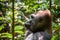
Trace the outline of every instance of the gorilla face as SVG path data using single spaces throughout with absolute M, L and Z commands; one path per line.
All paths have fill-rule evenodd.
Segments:
M 31 16 L 30 20 L 26 21 L 25 26 L 28 30 L 33 31 L 31 32 L 43 31 L 47 28 L 49 27 L 47 26 L 49 26 L 51 22 L 51 18 L 49 13 L 45 11 L 39 11 L 35 14 L 31 14 Z M 49 24 L 49 22 L 50 22 L 50 23 Z

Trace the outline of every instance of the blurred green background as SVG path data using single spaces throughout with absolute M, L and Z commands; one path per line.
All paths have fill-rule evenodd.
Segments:
M 50 5 L 50 0 L 15 0 L 14 3 L 14 40 L 24 40 L 24 35 L 26 30 L 25 29 L 24 25 L 25 21 L 26 21 L 24 17 L 23 18 L 24 15 L 29 18 L 30 14 L 37 12 L 39 10 L 44 10 L 48 9 L 51 10 L 51 13 L 53 17 L 52 16 L 53 20 L 52 25 L 52 29 L 53 35 L 51 40 L 60 40 L 60 1 L 58 0 L 51 0 L 51 8 Z M 12 17 L 13 19 L 12 13 L 13 15 L 12 10 L 12 0 L 0 0 L 0 40 L 12 40 L 12 24 L 13 26 L 12 21 Z

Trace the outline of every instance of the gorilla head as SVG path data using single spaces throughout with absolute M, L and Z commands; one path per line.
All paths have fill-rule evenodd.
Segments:
M 36 14 L 31 14 L 31 16 L 30 20 L 26 21 L 25 26 L 27 29 L 34 33 L 35 32 L 41 31 L 45 31 L 45 30 L 50 28 L 51 26 L 51 22 L 52 24 L 51 20 L 52 22 L 50 11 L 48 10 L 41 11 L 41 10 L 35 13 Z

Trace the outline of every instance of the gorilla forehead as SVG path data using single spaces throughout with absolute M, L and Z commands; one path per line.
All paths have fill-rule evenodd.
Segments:
M 34 18 L 38 18 L 36 19 L 47 17 L 45 16 L 51 17 L 50 11 L 48 10 L 46 10 L 42 11 L 44 10 L 40 10 L 34 14 L 31 14 Z

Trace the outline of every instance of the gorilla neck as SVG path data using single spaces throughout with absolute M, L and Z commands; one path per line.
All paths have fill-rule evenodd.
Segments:
M 38 27 L 40 28 L 35 28 L 34 30 L 34 27 L 31 31 L 34 33 L 39 32 L 43 32 L 47 30 L 43 27 Z
M 32 31 L 33 33 L 40 32 L 45 32 L 45 30 L 39 29 Z

